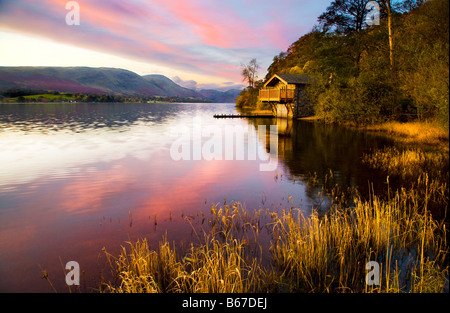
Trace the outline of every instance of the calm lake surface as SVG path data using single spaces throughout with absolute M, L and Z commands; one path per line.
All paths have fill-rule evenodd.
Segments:
M 53 292 L 49 283 L 42 278 L 42 270 L 46 270 L 53 285 L 60 292 L 68 291 L 65 281 L 64 265 L 70 261 L 78 261 L 81 269 L 81 290 L 87 292 L 98 287 L 101 273 L 107 277 L 108 269 L 102 248 L 112 253 L 118 253 L 121 245 L 146 237 L 153 248 L 166 234 L 169 241 L 188 242 L 197 241 L 186 218 L 197 227 L 202 227 L 201 212 L 208 213 L 212 205 L 239 201 L 249 210 L 268 209 L 301 208 L 307 215 L 318 202 L 317 190 L 304 183 L 310 173 L 316 173 L 320 181 L 332 169 L 338 182 L 347 186 L 358 186 L 362 193 L 367 191 L 369 182 L 373 183 L 374 189 L 385 188 L 385 177 L 362 164 L 361 158 L 363 154 L 392 143 L 383 138 L 335 126 L 326 126 L 308 122 L 271 119 L 213 119 L 214 114 L 237 114 L 233 104 L 105 104 L 0 104 L 0 292 Z M 243 129 L 247 132 L 242 143 L 230 144 L 235 153 L 231 159 L 226 157 L 230 129 Z M 270 125 L 278 125 L 278 142 L 275 150 L 270 147 Z M 216 159 L 208 160 L 211 143 L 223 145 L 222 160 L 217 158 L 221 150 L 214 151 Z M 268 164 L 268 156 L 278 166 L 272 171 L 261 171 L 261 164 Z M 187 152 L 190 160 L 173 158 Z M 258 132 L 258 125 L 265 125 L 267 133 Z M 203 148 L 200 160 L 195 159 L 199 147 Z M 251 151 L 257 151 L 256 159 L 251 157 Z M 254 150 L 251 138 L 256 138 Z M 242 151 L 243 159 L 236 157 Z

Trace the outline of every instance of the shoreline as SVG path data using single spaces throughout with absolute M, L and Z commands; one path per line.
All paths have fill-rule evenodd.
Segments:
M 388 137 L 399 143 L 411 146 L 420 146 L 429 149 L 429 148 L 449 153 L 449 131 L 435 121 L 431 120 L 426 120 L 422 121 L 416 120 L 404 122 L 396 121 L 388 121 L 371 124 L 355 124 L 350 122 L 336 123 L 332 124 L 357 130 L 364 131 L 375 134 Z M 252 107 L 236 107 L 238 111 L 242 111 L 248 114 L 272 114 L 275 119 L 276 117 L 271 110 L 263 109 L 256 109 Z M 293 120 L 320 123 L 326 123 L 323 118 L 313 114 L 312 116 L 296 118 L 289 118 Z

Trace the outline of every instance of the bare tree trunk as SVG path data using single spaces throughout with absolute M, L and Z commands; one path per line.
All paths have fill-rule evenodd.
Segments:
M 386 0 L 386 5 L 388 17 L 388 24 L 389 46 L 390 69 L 391 81 L 393 89 L 393 94 L 391 108 L 391 114 L 395 116 L 397 112 L 397 106 L 398 98 L 397 91 L 398 93 L 397 86 L 397 78 L 395 66 L 394 51 L 393 29 L 392 24 L 392 13 L 391 2 L 390 0 Z
M 386 0 L 387 7 L 388 21 L 389 44 L 390 56 L 390 66 L 391 74 L 393 74 L 395 69 L 394 66 L 395 66 L 394 61 L 394 46 L 393 39 L 392 20 L 391 0 Z

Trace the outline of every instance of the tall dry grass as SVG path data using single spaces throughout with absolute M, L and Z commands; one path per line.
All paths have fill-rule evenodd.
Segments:
M 449 194 L 448 182 L 449 178 L 449 166 L 448 133 L 441 127 L 431 123 L 418 122 L 410 123 L 403 123 L 393 122 L 378 126 L 392 133 L 396 134 L 394 138 L 405 144 L 395 147 L 387 147 L 380 149 L 368 154 L 363 155 L 362 161 L 371 167 L 382 171 L 388 178 L 395 179 L 400 185 L 408 188 L 410 193 L 415 193 L 410 198 L 419 203 L 426 202 L 428 208 L 435 216 L 446 217 L 447 213 Z
M 426 172 L 429 176 L 439 178 L 449 172 L 448 171 L 449 165 L 448 166 L 449 159 L 448 152 L 434 151 L 429 151 L 419 148 L 400 149 L 396 147 L 388 147 L 369 154 L 363 154 L 363 161 L 371 166 L 371 167 L 383 170 L 387 174 L 400 176 L 404 178 L 416 178 Z
M 126 293 L 165 293 L 169 292 L 178 293 L 182 292 L 191 293 L 238 293 L 255 292 L 262 283 L 260 279 L 264 276 L 255 260 L 247 261 L 243 256 L 243 251 L 246 243 L 235 240 L 224 242 L 208 237 L 203 245 L 196 245 L 192 244 L 188 252 L 182 256 L 177 253 L 175 247 L 171 247 L 167 240 L 160 241 L 158 250 L 150 250 L 146 239 L 132 243 L 128 243 L 128 250 L 125 246 L 118 257 L 107 254 L 108 259 L 118 279 L 118 284 L 108 283 L 105 289 L 111 292 Z
M 285 213 L 278 219 L 274 228 L 276 240 L 271 248 L 277 269 L 281 273 L 279 282 L 285 281 L 290 291 L 311 292 L 390 292 L 425 291 L 431 289 L 443 291 L 448 271 L 445 260 L 447 254 L 446 229 L 445 224 L 434 221 L 430 213 L 417 206 L 406 208 L 404 204 L 411 203 L 411 194 L 405 191 L 396 194 L 394 198 L 387 202 L 374 197 L 369 201 L 356 200 L 356 206 L 346 211 L 335 210 L 321 217 L 316 214 L 306 217 L 302 214 Z M 380 286 L 368 287 L 365 283 L 364 265 L 370 261 L 377 261 L 383 269 Z
M 255 253 L 256 240 L 258 236 L 261 211 L 250 214 L 241 207 L 239 203 L 233 203 L 222 207 L 212 206 L 209 222 L 210 230 L 199 234 L 194 228 L 199 243 L 191 243 L 187 252 L 182 255 L 177 251 L 175 245 L 170 245 L 166 238 L 161 241 L 157 250 L 150 250 L 146 239 L 132 243 L 128 242 L 128 249 L 124 246 L 119 256 L 114 256 L 106 252 L 106 256 L 117 279 L 118 283 L 106 283 L 106 290 L 113 292 L 143 292 L 160 293 L 164 292 L 211 293 L 239 293 L 258 292 L 266 284 L 263 280 L 266 275 L 261 265 L 261 254 Z
M 448 250 L 446 238 L 447 232 L 445 223 L 434 220 L 427 208 L 427 202 L 417 199 L 422 195 L 412 190 L 401 189 L 386 201 L 373 196 L 368 200 L 354 199 L 355 206 L 344 209 L 338 205 L 322 217 L 315 213 L 306 217 L 301 210 L 289 208 L 279 212 L 264 210 L 250 212 L 238 203 L 212 207 L 208 222 L 209 230 L 204 229 L 199 242 L 194 244 L 183 254 L 178 253 L 174 243 L 171 247 L 165 238 L 156 250 L 150 250 L 146 240 L 128 244 L 117 257 L 107 254 L 109 260 L 118 280 L 114 283 L 107 284 L 106 289 L 112 292 L 337 292 L 443 292 L 448 281 Z M 380 285 L 367 286 L 365 282 L 365 264 L 370 261 L 379 262 L 381 269 Z M 262 251 L 262 229 L 269 231 L 271 244 L 266 251 Z M 263 262 L 263 255 L 270 255 L 270 263 Z

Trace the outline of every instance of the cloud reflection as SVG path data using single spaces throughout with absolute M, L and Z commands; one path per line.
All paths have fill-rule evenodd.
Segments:
M 121 159 L 129 155 L 142 159 L 149 158 L 157 147 L 163 147 L 167 145 L 162 135 L 167 131 L 164 127 L 155 128 L 145 122 L 137 122 L 123 132 L 119 129 L 112 131 L 107 128 L 92 129 L 88 132 L 76 133 L 69 131 L 57 131 L 45 134 L 33 132 L 23 136 L 19 136 L 14 132 L 3 132 L 0 137 L 0 144 L 2 148 L 0 152 L 0 187 L 10 185 L 27 183 L 46 176 L 55 179 L 72 175 L 77 173 L 84 167 L 90 164 L 96 164 Z

